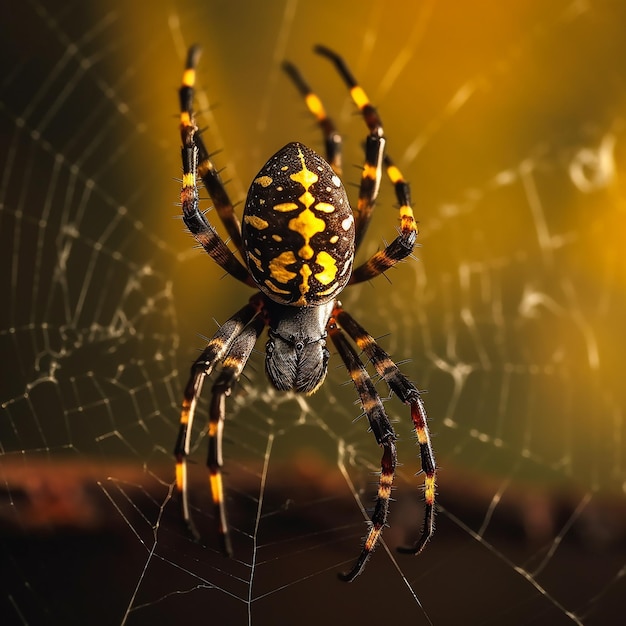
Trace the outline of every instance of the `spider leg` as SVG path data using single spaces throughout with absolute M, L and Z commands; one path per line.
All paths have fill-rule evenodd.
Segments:
M 352 379 L 358 392 L 361 403 L 377 442 L 383 449 L 378 490 L 375 507 L 370 519 L 371 524 L 360 554 L 350 571 L 339 575 L 342 580 L 350 583 L 360 574 L 376 545 L 386 524 L 391 492 L 397 460 L 396 445 L 395 446 L 396 435 L 383 407 L 382 402 L 366 369 L 352 346 L 336 323 L 332 315 L 328 324 L 328 332 Z
M 420 553 L 434 532 L 436 481 L 436 464 L 430 438 L 425 407 L 418 390 L 412 382 L 403 374 L 389 356 L 376 342 L 373 337 L 344 310 L 338 302 L 333 312 L 333 316 L 369 359 L 379 375 L 385 380 L 391 391 L 397 395 L 402 402 L 410 406 L 411 415 L 420 451 L 421 468 L 424 473 L 424 493 L 425 505 L 424 520 L 421 535 L 417 542 L 412 546 L 399 548 L 399 552 L 415 554 Z
M 381 119 L 363 89 L 358 83 L 350 71 L 342 57 L 324 46 L 317 45 L 314 49 L 317 53 L 329 59 L 334 65 L 349 90 L 351 98 L 359 109 L 369 130 L 365 145 L 365 161 L 359 188 L 359 193 L 355 216 L 355 248 L 359 248 L 371 219 L 378 194 L 382 177 L 382 168 L 384 149 L 386 143 Z
M 214 260 L 231 275 L 250 286 L 256 286 L 247 269 L 233 254 L 214 228 L 199 209 L 199 198 L 197 180 L 199 173 L 212 199 L 214 205 L 231 238 L 243 256 L 241 228 L 218 172 L 211 161 L 196 124 L 192 107 L 195 81 L 196 67 L 200 53 L 199 47 L 193 46 L 189 51 L 185 69 L 179 93 L 180 101 L 180 128 L 182 143 L 183 182 L 181 192 L 181 202 L 184 222 L 197 241 Z
M 263 305 L 262 297 L 258 294 L 251 298 L 249 303 L 243 307 L 223 324 L 209 341 L 201 354 L 192 365 L 189 378 L 184 390 L 179 431 L 174 450 L 176 461 L 176 482 L 182 516 L 190 535 L 196 539 L 200 538 L 190 515 L 188 497 L 187 474 L 186 460 L 189 453 L 192 428 L 197 402 L 200 395 L 205 377 L 211 373 L 215 365 L 227 355 L 235 340 L 242 332 L 260 310 Z
M 389 157 L 384 156 L 385 138 L 381 119 L 365 92 L 353 76 L 342 57 L 323 46 L 316 46 L 315 51 L 331 60 L 347 86 L 354 103 L 359 109 L 370 132 L 366 140 L 365 149 L 365 163 L 361 180 L 357 207 L 355 213 L 355 242 L 357 250 L 371 220 L 381 181 L 383 164 L 394 187 L 400 210 L 401 227 L 399 236 L 383 250 L 376 253 L 362 265 L 354 269 L 349 284 L 354 284 L 372 279 L 407 257 L 412 253 L 418 232 L 411 205 L 409 186 L 399 169 L 395 166 Z
M 322 102 L 318 96 L 313 91 L 305 80 L 300 72 L 292 63 L 285 61 L 282 66 L 284 70 L 290 78 L 303 98 L 308 109 L 316 119 L 321 130 L 324 138 L 327 160 L 337 175 L 341 177 L 342 171 L 342 159 L 341 157 L 342 139 L 333 122 L 327 115 Z
M 232 556 L 232 548 L 226 514 L 221 469 L 223 465 L 222 438 L 225 415 L 225 407 L 226 399 L 231 393 L 243 370 L 259 336 L 265 327 L 265 320 L 263 316 L 257 316 L 252 321 L 234 340 L 230 349 L 222 364 L 222 369 L 212 388 L 212 398 L 210 408 L 210 418 L 208 430 L 209 440 L 207 463 L 209 470 L 209 479 L 213 501 L 219 520 L 219 531 L 222 550 L 228 556 Z
M 401 224 L 400 233 L 388 246 L 372 255 L 365 263 L 355 268 L 348 284 L 354 284 L 369 280 L 383 273 L 407 257 L 412 253 L 417 239 L 418 231 L 417 223 L 414 217 L 411 202 L 409 185 L 405 180 L 399 168 L 386 155 L 384 161 L 388 177 L 394 185 L 396 196 L 399 206 Z

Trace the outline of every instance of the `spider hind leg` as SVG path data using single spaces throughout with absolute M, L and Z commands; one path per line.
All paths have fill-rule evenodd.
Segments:
M 362 405 L 377 441 L 383 448 L 383 453 L 376 506 L 371 517 L 371 525 L 360 555 L 350 572 L 340 575 L 341 579 L 350 582 L 360 574 L 379 539 L 386 522 L 390 496 L 396 464 L 395 434 L 368 373 L 354 349 L 344 336 L 343 330 L 362 351 L 391 390 L 405 404 L 410 405 L 411 417 L 419 446 L 421 467 L 424 475 L 424 497 L 425 505 L 424 520 L 421 534 L 414 546 L 398 548 L 401 553 L 419 554 L 434 532 L 436 481 L 436 464 L 428 430 L 426 410 L 418 390 L 364 328 L 337 303 L 329 327 L 329 333 L 350 374 L 359 394 Z
M 346 582 L 351 582 L 361 573 L 378 542 L 387 521 L 389 505 L 397 461 L 396 436 L 390 421 L 384 409 L 382 402 L 366 369 L 355 350 L 337 324 L 335 318 L 331 317 L 328 327 L 331 339 L 341 357 L 358 392 L 361 404 L 377 442 L 383 449 L 381 461 L 381 470 L 375 507 L 370 517 L 370 526 L 359 557 L 349 572 L 339 574 L 340 579 Z

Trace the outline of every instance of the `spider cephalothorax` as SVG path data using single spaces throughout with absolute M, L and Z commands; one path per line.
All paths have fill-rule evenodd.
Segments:
M 400 551 L 418 554 L 433 533 L 436 467 L 420 392 L 368 333 L 343 308 L 337 297 L 346 286 L 373 279 L 411 254 L 418 232 L 411 206 L 409 188 L 400 171 L 384 153 L 385 137 L 379 116 L 341 58 L 320 45 L 315 51 L 331 60 L 342 77 L 369 130 L 365 144 L 365 160 L 356 209 L 351 209 L 341 178 L 341 139 L 319 100 L 292 64 L 283 64 L 324 133 L 327 161 L 301 143 L 289 143 L 269 159 L 251 183 L 241 225 L 196 125 L 193 112 L 193 93 L 199 48 L 190 48 L 180 91 L 183 180 L 181 199 L 184 222 L 199 244 L 227 273 L 258 290 L 245 305 L 219 328 L 194 364 L 184 392 L 178 438 L 175 446 L 177 487 L 184 521 L 192 535 L 198 536 L 189 511 L 186 464 L 196 404 L 205 379 L 219 363 L 222 369 L 213 384 L 210 410 L 208 467 L 223 551 L 232 553 L 222 487 L 222 437 L 226 399 L 239 378 L 262 331 L 268 327 L 265 370 L 275 389 L 310 394 L 317 390 L 325 379 L 330 355 L 325 342 L 330 338 L 356 387 L 363 410 L 382 453 L 378 493 L 364 545 L 352 569 L 340 578 L 350 582 L 361 573 L 385 526 L 397 458 L 394 430 L 372 381 L 353 343 L 363 353 L 394 394 L 409 407 L 419 447 L 424 480 L 425 518 L 421 536 L 415 544 Z M 370 222 L 384 167 L 394 187 L 400 214 L 400 233 L 391 243 L 355 268 L 352 262 Z M 246 265 L 237 259 L 199 209 L 198 177 L 208 191 L 216 211 Z
M 309 394 L 317 390 L 326 376 L 329 352 L 326 346 L 326 328 L 334 303 L 330 302 L 316 307 L 290 307 L 268 303 L 266 308 L 269 314 L 268 333 L 269 337 L 266 347 L 266 372 L 270 381 L 278 390 L 285 391 L 291 390 L 302 393 Z

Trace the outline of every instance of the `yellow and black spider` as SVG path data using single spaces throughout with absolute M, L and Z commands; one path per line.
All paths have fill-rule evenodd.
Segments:
M 301 143 L 288 143 L 267 161 L 251 184 L 240 223 L 202 139 L 193 114 L 195 72 L 200 53 L 196 45 L 189 50 L 180 93 L 183 179 L 181 201 L 184 222 L 199 244 L 229 274 L 257 290 L 248 303 L 222 325 L 194 363 L 184 392 L 178 437 L 175 448 L 177 488 L 184 520 L 191 535 L 198 536 L 189 511 L 186 465 L 195 410 L 205 377 L 220 363 L 222 368 L 213 385 L 210 408 L 208 464 L 213 502 L 217 511 L 222 548 L 227 555 L 232 553 L 225 508 L 222 480 L 222 439 L 226 397 L 230 395 L 262 331 L 268 326 L 265 367 L 269 380 L 277 390 L 312 394 L 325 380 L 330 355 L 325 342 L 329 335 L 353 381 L 373 434 L 383 451 L 377 498 L 362 550 L 352 569 L 339 577 L 352 582 L 362 571 L 385 526 L 397 459 L 396 435 L 369 374 L 347 335 L 368 359 L 393 393 L 409 407 L 419 446 L 424 480 L 425 518 L 421 536 L 413 546 L 399 550 L 417 555 L 433 533 L 436 465 L 430 441 L 425 408 L 419 392 L 372 337 L 345 311 L 337 298 L 344 287 L 372 279 L 412 254 L 418 231 L 411 206 L 409 187 L 399 170 L 384 153 L 385 139 L 380 117 L 340 56 L 320 45 L 314 50 L 332 62 L 346 84 L 369 129 L 365 146 L 365 159 L 356 211 L 351 209 L 341 178 L 341 139 L 319 100 L 294 66 L 286 62 L 283 67 L 297 87 L 324 134 L 327 161 Z M 369 224 L 384 169 L 394 186 L 400 213 L 400 233 L 388 246 L 354 269 L 353 259 Z M 246 265 L 238 260 L 199 209 L 198 176 L 203 183 L 224 226 Z

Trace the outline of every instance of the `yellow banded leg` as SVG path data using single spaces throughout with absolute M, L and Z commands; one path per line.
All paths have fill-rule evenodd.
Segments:
M 303 98 L 308 110 L 315 118 L 322 132 L 324 140 L 326 152 L 326 159 L 339 177 L 342 173 L 342 160 L 341 156 L 342 140 L 340 135 L 337 131 L 331 118 L 328 116 L 321 100 L 313 91 L 300 72 L 294 65 L 289 62 L 283 62 L 283 68 L 296 87 Z
M 371 219 L 379 192 L 382 175 L 382 166 L 385 143 L 384 137 L 370 134 L 366 139 L 365 146 L 365 160 L 360 181 L 358 198 L 355 212 L 355 245 L 357 250 L 365 235 Z
M 338 304 L 333 311 L 333 316 L 368 358 L 381 378 L 385 380 L 390 389 L 404 403 L 410 405 L 411 417 L 419 446 L 421 467 L 424 474 L 424 494 L 425 506 L 424 521 L 421 536 L 413 547 L 400 548 L 401 552 L 417 554 L 422 550 L 434 531 L 436 484 L 436 463 L 430 439 L 426 410 L 418 390 L 412 382 L 403 374 L 385 351 L 381 348 L 370 334 L 360 325 Z
M 194 540 L 199 540 L 199 534 L 191 517 L 189 503 L 188 493 L 187 464 L 186 460 L 189 453 L 192 428 L 197 400 L 201 392 L 207 365 L 206 357 L 202 362 L 203 367 L 198 367 L 198 360 L 194 365 L 189 379 L 185 389 L 181 412 L 179 432 L 174 452 L 176 463 L 176 486 L 178 494 L 182 518 L 188 533 Z M 202 354 L 215 361 L 219 358 L 220 349 L 223 345 L 223 339 L 213 339 Z M 212 352 L 212 357 L 208 355 Z
M 361 113 L 370 133 L 366 140 L 365 163 L 360 185 L 359 198 L 355 214 L 355 242 L 358 249 L 371 219 L 379 189 L 383 162 L 389 178 L 394 186 L 400 210 L 401 234 L 384 250 L 375 254 L 361 266 L 355 269 L 348 284 L 354 284 L 374 278 L 411 254 L 417 238 L 417 224 L 414 218 L 410 201 L 410 190 L 400 171 L 388 157 L 383 157 L 385 142 L 382 121 L 363 88 L 357 82 L 342 57 L 324 46 L 317 46 L 314 50 L 332 62 L 348 88 L 351 98 Z
M 250 299 L 249 303 L 223 324 L 214 336 L 209 341 L 201 354 L 191 367 L 190 375 L 184 390 L 180 419 L 179 431 L 174 450 L 174 454 L 176 462 L 175 473 L 177 490 L 182 519 L 190 536 L 195 539 L 199 539 L 199 535 L 192 520 L 189 503 L 187 469 L 186 460 L 189 454 L 193 424 L 198 397 L 200 396 L 205 377 L 211 373 L 216 363 L 223 359 L 231 347 L 236 338 L 260 309 L 263 301 L 259 294 Z
M 195 413 L 196 399 L 200 395 L 204 378 L 208 374 L 200 369 L 193 373 L 186 390 L 181 413 L 180 428 L 178 437 L 174 452 L 176 463 L 175 471 L 176 479 L 176 485 L 182 519 L 189 536 L 196 541 L 200 541 L 200 535 L 196 527 L 190 512 L 187 464 L 187 458 L 189 453 L 193 419 Z M 190 393 L 189 388 L 194 388 Z
M 340 575 L 341 580 L 352 582 L 361 572 L 379 540 L 387 520 L 389 504 L 397 460 L 395 441 L 396 437 L 392 426 L 384 410 L 382 402 L 367 371 L 356 352 L 332 317 L 327 328 L 332 341 L 342 359 L 357 390 L 364 411 L 377 442 L 383 449 L 378 490 L 375 507 L 370 519 L 370 526 L 360 554 L 350 571 Z
M 421 465 L 424 473 L 424 492 L 425 508 L 423 528 L 420 536 L 413 546 L 399 548 L 400 552 L 419 555 L 434 532 L 436 481 L 436 465 L 433 452 L 426 420 L 426 413 L 422 401 L 419 399 L 411 404 L 411 414 L 420 450 Z
M 385 142 L 382 122 L 375 108 L 371 103 L 366 93 L 356 80 L 341 56 L 324 46 L 317 45 L 314 51 L 331 61 L 347 87 L 351 98 L 359 110 L 369 130 L 365 148 L 365 163 L 360 183 L 359 196 L 355 212 L 355 243 L 357 250 L 362 241 L 370 222 L 379 190 L 382 174 L 382 164 Z
M 222 446 L 222 440 L 225 416 L 226 398 L 230 395 L 244 368 L 257 340 L 265 325 L 265 320 L 263 316 L 259 315 L 252 320 L 248 326 L 235 338 L 229 351 L 222 363 L 222 369 L 212 388 L 212 397 L 210 409 L 208 432 L 208 447 L 207 466 L 209 470 L 209 481 L 212 499 L 218 520 L 218 529 L 222 551 L 228 556 L 232 556 L 232 544 L 227 519 L 222 476 L 223 459 Z
M 414 217 L 411 202 L 409 186 L 398 167 L 393 163 L 389 157 L 384 156 L 384 164 L 388 177 L 394 186 L 395 192 L 399 207 L 400 221 L 400 234 L 387 246 L 382 250 L 377 252 L 361 265 L 355 269 L 348 284 L 354 284 L 370 280 L 383 273 L 412 254 L 417 239 L 418 231 L 417 222 Z
M 319 45 L 314 47 L 314 51 L 330 60 L 348 88 L 352 100 L 359 109 L 370 132 L 383 137 L 382 123 L 375 108 L 374 108 L 365 92 L 355 79 L 342 57 L 325 46 Z
M 235 245 L 243 258 L 243 249 L 240 223 L 234 211 L 232 203 L 225 189 L 221 176 L 211 160 L 201 135 L 196 127 L 194 142 L 198 149 L 198 172 L 211 199 L 214 208 L 225 227 L 231 240 Z M 189 49 L 180 92 L 181 124 L 184 123 L 184 119 L 193 119 L 193 105 L 196 77 L 196 68 L 200 59 L 201 50 L 199 46 L 193 46 Z
M 246 267 L 237 259 L 200 210 L 198 188 L 198 176 L 202 177 L 203 182 L 209 193 L 220 218 L 226 227 L 231 237 L 242 253 L 240 224 L 234 214 L 232 204 L 228 198 L 218 174 L 210 160 L 196 124 L 193 111 L 193 103 L 196 67 L 200 54 L 200 47 L 194 46 L 189 51 L 179 93 L 180 107 L 180 128 L 182 144 L 181 154 L 183 170 L 181 194 L 181 204 L 184 223 L 197 241 L 214 260 L 231 275 L 250 286 L 257 287 Z

